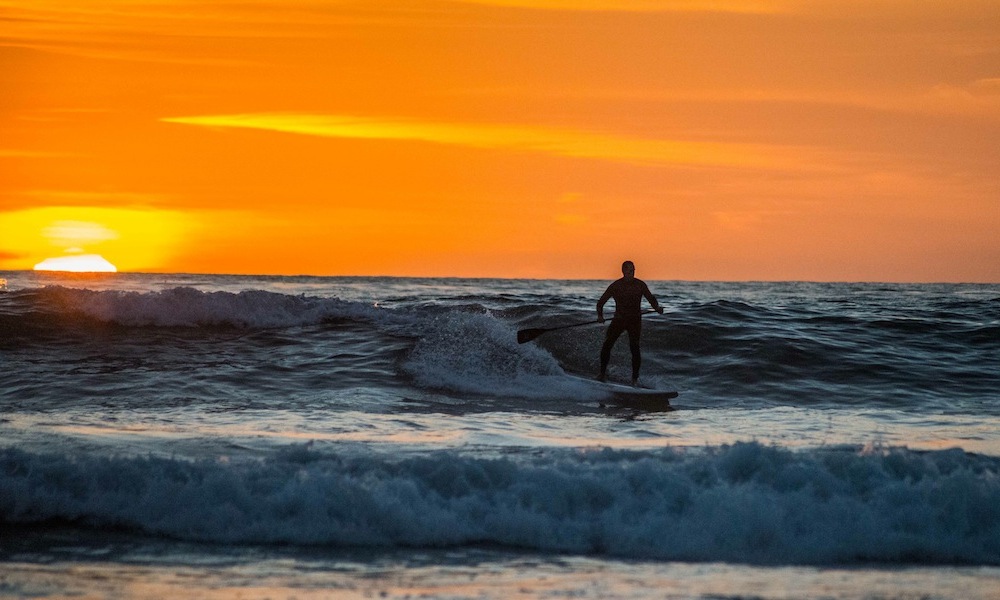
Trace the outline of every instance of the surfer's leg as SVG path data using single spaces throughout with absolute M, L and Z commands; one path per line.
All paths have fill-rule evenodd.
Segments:
M 641 323 L 636 323 L 628 327 L 629 343 L 632 361 L 632 382 L 635 386 L 638 382 L 641 363 L 641 352 L 640 347 Z
M 601 350 L 600 359 L 600 373 L 598 378 L 603 381 L 606 377 L 606 370 L 609 362 L 612 349 L 617 339 L 625 329 L 619 321 L 613 319 L 607 331 L 605 340 Z

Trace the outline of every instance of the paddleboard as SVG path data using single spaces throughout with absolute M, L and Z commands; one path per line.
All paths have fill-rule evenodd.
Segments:
M 671 391 L 639 387 L 608 381 L 604 382 L 574 374 L 567 374 L 567 376 L 584 383 L 591 388 L 601 392 L 605 404 L 646 411 L 668 411 L 673 410 L 669 401 L 679 395 L 677 391 Z

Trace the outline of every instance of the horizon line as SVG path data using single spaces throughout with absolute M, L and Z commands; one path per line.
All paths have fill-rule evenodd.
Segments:
M 155 276 L 169 275 L 217 277 L 270 278 L 386 279 L 487 280 L 510 281 L 612 281 L 617 277 L 567 277 L 563 278 L 543 277 L 481 276 L 457 276 L 370 274 L 321 274 L 233 273 L 165 271 L 72 272 L 68 271 L 42 271 L 30 269 L 0 269 L 0 273 L 40 273 L 52 277 L 66 276 L 79 278 L 84 277 L 109 278 L 132 275 Z M 757 284 L 790 284 L 901 285 L 1000 285 L 1000 281 L 948 281 L 940 280 L 930 281 L 898 280 L 832 279 L 828 280 L 790 279 L 691 279 L 678 278 L 667 279 L 638 277 L 644 281 L 670 283 L 734 283 Z

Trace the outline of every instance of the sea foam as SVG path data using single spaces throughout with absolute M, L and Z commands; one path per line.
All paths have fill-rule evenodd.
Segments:
M 916 452 L 903 449 L 821 449 L 793 451 L 752 443 L 728 446 L 643 452 L 602 450 L 554 451 L 499 458 L 477 457 L 445 450 L 403 458 L 372 454 L 348 457 L 296 446 L 265 459 L 188 460 L 159 458 L 76 456 L 31 453 L 14 449 L 0 450 L 0 522 L 25 526 L 61 521 L 94 528 L 119 527 L 150 535 L 205 542 L 387 547 L 448 547 L 487 544 L 552 551 L 664 560 L 748 562 L 760 564 L 941 563 L 1000 564 L 1000 459 L 952 451 Z
M 533 345 L 517 345 L 515 333 L 509 325 L 487 314 L 451 312 L 438 315 L 422 323 L 422 331 L 403 366 L 420 386 L 465 393 L 483 394 L 526 398 L 565 397 L 573 383 L 563 378 L 563 370 L 552 354 Z

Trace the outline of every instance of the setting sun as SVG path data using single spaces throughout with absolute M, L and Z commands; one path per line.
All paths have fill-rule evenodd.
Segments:
M 16 269 L 101 272 L 154 270 L 162 269 L 172 256 L 184 250 L 185 235 L 195 230 L 193 218 L 171 211 L 145 209 L 80 206 L 51 206 L 8 212 L 0 212 L 0 229 L 3 233 L 2 241 L 8 256 L 6 262 Z
M 93 254 L 80 254 L 46 259 L 34 266 L 34 270 L 39 271 L 53 271 L 87 273 L 100 273 L 117 272 L 117 268 L 105 259 L 99 255 Z

